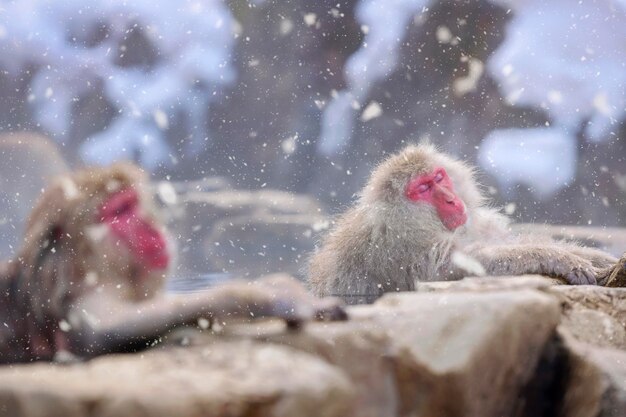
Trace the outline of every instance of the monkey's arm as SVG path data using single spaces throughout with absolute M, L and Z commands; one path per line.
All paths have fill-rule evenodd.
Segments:
M 567 250 L 578 256 L 591 262 L 594 267 L 602 269 L 603 268 L 611 268 L 617 264 L 619 260 L 614 256 L 599 249 L 587 247 L 579 246 L 573 246 Z
M 593 265 L 591 261 L 571 252 L 567 248 L 554 245 L 513 244 L 501 245 L 491 245 L 487 246 L 475 244 L 464 248 L 463 252 L 479 261 L 489 275 L 505 275 L 538 274 L 548 275 L 563 278 L 568 283 L 574 285 L 590 284 L 595 285 L 601 271 Z
M 145 348 L 172 329 L 178 326 L 197 324 L 199 319 L 203 318 L 211 321 L 215 319 L 226 320 L 231 318 L 248 319 L 275 317 L 285 320 L 289 326 L 297 325 L 304 321 L 314 319 L 341 320 L 347 317 L 339 299 L 329 298 L 319 299 L 309 294 L 300 283 L 293 279 L 285 277 L 275 277 L 250 283 L 242 282 L 234 282 L 216 287 L 201 293 L 163 297 L 135 304 L 110 303 L 104 308 L 97 308 L 99 317 L 84 317 L 79 326 L 68 333 L 70 350 L 80 356 L 94 356 L 107 353 L 139 350 Z M 86 299 L 79 309 L 83 315 L 88 315 L 89 304 L 92 300 Z

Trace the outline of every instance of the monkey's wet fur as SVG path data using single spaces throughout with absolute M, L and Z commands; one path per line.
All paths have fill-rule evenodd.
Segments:
M 593 285 L 617 282 L 609 277 L 624 266 L 614 256 L 597 249 L 584 247 L 574 242 L 555 240 L 549 237 L 512 232 L 508 218 L 490 206 L 475 177 L 475 168 L 440 151 L 429 143 L 409 146 L 381 162 L 373 171 L 354 206 L 338 217 L 309 261 L 309 286 L 318 296 L 335 295 L 352 304 L 372 301 L 386 292 L 414 290 L 417 281 L 457 280 L 470 275 L 508 276 L 527 274 L 538 274 L 561 278 L 570 285 Z
M 136 351 L 149 346 L 176 327 L 232 319 L 245 320 L 275 316 L 283 320 L 292 328 L 307 320 L 335 320 L 347 318 L 341 301 L 335 298 L 319 299 L 313 296 L 295 279 L 284 276 L 274 276 L 252 282 L 234 281 L 196 294 L 176 295 L 163 293 L 163 285 L 173 262 L 172 240 L 156 212 L 147 178 L 141 169 L 129 163 L 121 163 L 110 167 L 90 168 L 57 178 L 41 196 L 27 222 L 24 240 L 17 257 L 3 264 L 0 270 L 0 313 L 4 325 L 0 327 L 0 363 L 21 362 L 73 357 L 87 358 L 106 353 Z

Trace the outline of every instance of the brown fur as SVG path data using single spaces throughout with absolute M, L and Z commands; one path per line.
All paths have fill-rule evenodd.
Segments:
M 0 363 L 53 358 L 58 351 L 68 351 L 83 356 L 143 348 L 175 326 L 196 323 L 199 318 L 230 317 L 279 317 L 294 323 L 317 316 L 331 319 L 344 318 L 345 314 L 336 299 L 318 300 L 307 293 L 295 280 L 282 277 L 262 281 L 256 285 L 236 282 L 201 293 L 166 297 L 161 293 L 167 271 L 148 270 L 111 234 L 107 224 L 99 219 L 98 209 L 115 192 L 131 186 L 140 196 L 141 219 L 149 223 L 166 236 L 164 228 L 156 215 L 147 186 L 147 176 L 137 167 L 126 162 L 106 168 L 91 168 L 58 178 L 43 192 L 28 221 L 24 242 L 17 258 L 1 266 L 0 278 Z
M 100 206 L 110 194 L 125 187 L 134 186 L 137 190 L 145 190 L 146 177 L 140 169 L 131 164 L 121 163 L 108 168 L 94 168 L 58 177 L 52 183 L 42 194 L 27 220 L 24 242 L 16 258 L 4 265 L 0 282 L 5 289 L 6 299 L 0 306 L 8 315 L 7 325 L 0 329 L 0 363 L 51 357 L 59 348 L 59 322 L 67 318 L 74 303 L 86 293 L 96 289 L 98 282 L 84 282 L 90 272 L 93 278 L 100 279 L 106 278 L 106 285 L 120 285 L 125 291 L 120 297 L 130 300 L 153 296 L 162 285 L 165 273 L 150 273 L 150 277 L 141 280 L 144 286 L 130 285 L 126 282 L 131 271 L 140 271 L 126 251 L 115 248 L 113 243 L 101 241 L 110 237 L 103 233 L 102 239 L 94 239 L 89 229 L 97 227 L 99 221 L 95 208 Z M 149 198 L 144 191 L 143 204 L 146 208 L 145 217 L 156 224 Z M 108 251 L 110 255 L 104 261 L 103 256 Z
M 336 295 L 351 303 L 371 301 L 385 292 L 414 290 L 416 281 L 447 280 L 459 279 L 469 273 L 451 262 L 451 256 L 456 251 L 481 263 L 488 275 L 512 275 L 536 273 L 562 277 L 572 283 L 584 283 L 593 275 L 600 277 L 605 269 L 617 262 L 614 257 L 598 250 L 578 246 L 574 243 L 543 240 L 537 243 L 530 235 L 523 236 L 515 235 L 510 231 L 508 219 L 487 206 L 475 179 L 474 168 L 439 151 L 430 144 L 410 145 L 376 167 L 355 205 L 336 219 L 333 229 L 323 239 L 320 247 L 313 255 L 309 264 L 309 283 L 314 292 L 319 295 Z M 455 186 L 456 193 L 465 203 L 470 218 L 467 224 L 453 231 L 447 230 L 440 220 L 435 209 L 430 204 L 410 202 L 403 194 L 410 179 L 432 171 L 436 167 L 444 167 Z

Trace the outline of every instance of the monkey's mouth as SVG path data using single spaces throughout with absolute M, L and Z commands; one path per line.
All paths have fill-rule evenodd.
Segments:
M 444 222 L 444 226 L 450 231 L 454 230 L 463 225 L 467 222 L 468 218 L 466 210 L 464 208 L 462 213 L 456 215 L 452 215 L 446 218 Z
M 157 250 L 144 252 L 142 255 L 144 259 L 145 264 L 152 269 L 165 269 L 168 267 L 170 259 L 167 249 L 159 249 Z
M 140 220 L 136 220 L 128 222 L 133 238 L 129 243 L 131 249 L 138 257 L 142 265 L 147 269 L 156 270 L 166 269 L 170 263 L 170 251 L 165 236 L 158 230 L 148 223 Z
M 140 259 L 142 265 L 148 269 L 155 270 L 166 269 L 170 262 L 170 256 L 168 246 L 164 238 L 159 235 L 147 237 L 143 236 L 136 241 L 134 249 Z

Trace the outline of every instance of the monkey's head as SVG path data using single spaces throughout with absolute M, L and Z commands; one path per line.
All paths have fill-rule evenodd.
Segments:
M 121 163 L 108 167 L 91 168 L 57 178 L 52 183 L 42 194 L 27 223 L 26 238 L 25 253 L 38 258 L 27 261 L 35 265 L 53 253 L 57 269 L 65 268 L 64 277 L 56 278 L 72 280 L 67 285 L 77 287 L 68 291 L 82 292 L 86 286 L 104 284 L 117 286 L 121 292 L 120 296 L 137 299 L 151 296 L 162 287 L 167 270 L 171 262 L 171 249 L 164 226 L 158 221 L 147 184 L 147 177 L 139 168 L 129 163 Z
M 362 194 L 362 201 L 368 204 L 381 203 L 394 208 L 407 208 L 402 212 L 414 217 L 420 224 L 439 225 L 445 230 L 452 231 L 465 224 L 473 209 L 481 205 L 482 197 L 474 179 L 473 169 L 462 162 L 440 152 L 432 144 L 422 144 L 418 145 L 410 145 L 382 162 L 374 171 Z

